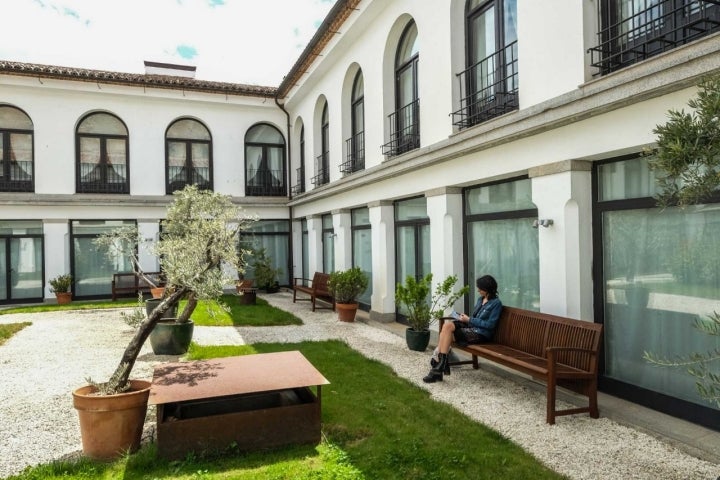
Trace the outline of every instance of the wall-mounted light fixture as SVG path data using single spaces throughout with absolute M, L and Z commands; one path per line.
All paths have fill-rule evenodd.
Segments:
M 546 228 L 550 226 L 554 223 L 552 219 L 537 219 L 533 221 L 532 227 L 534 228 L 538 228 L 538 226 L 541 226 Z

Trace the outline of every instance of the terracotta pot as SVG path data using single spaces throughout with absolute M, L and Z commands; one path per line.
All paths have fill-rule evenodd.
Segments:
M 347 304 L 337 303 L 336 305 L 336 309 L 338 313 L 338 317 L 339 321 L 352 322 L 355 320 L 356 313 L 358 309 L 358 303 Z
M 165 290 L 165 287 L 157 287 L 155 288 L 151 288 L 150 291 L 152 298 L 158 299 L 162 298 L 163 295 Z
M 236 290 L 239 294 L 240 293 L 244 290 L 252 288 L 253 284 L 253 280 L 251 279 L 241 279 L 243 280 L 238 280 L 236 283 Z
M 70 292 L 57 292 L 55 293 L 57 301 L 57 304 L 66 304 L 71 303 L 72 299 L 72 293 Z
M 130 380 L 131 386 L 130 391 L 114 395 L 95 395 L 96 388 L 92 386 L 86 386 L 76 389 L 73 393 L 73 404 L 79 415 L 81 435 L 84 455 L 97 460 L 111 460 L 119 458 L 127 452 L 135 452 L 139 448 L 147 409 L 147 405 L 151 383 L 143 380 Z

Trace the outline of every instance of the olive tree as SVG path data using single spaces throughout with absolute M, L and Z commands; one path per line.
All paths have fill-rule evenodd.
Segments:
M 244 272 L 243 256 L 246 252 L 238 248 L 238 235 L 240 231 L 246 229 L 256 218 L 245 215 L 240 207 L 234 205 L 228 196 L 205 190 L 200 190 L 194 186 L 188 186 L 174 193 L 174 200 L 168 208 L 166 218 L 162 221 L 163 229 L 161 237 L 155 245 L 151 247 L 151 252 L 162 258 L 162 268 L 166 281 L 166 293 L 161 303 L 146 317 L 139 324 L 123 355 L 119 364 L 109 381 L 98 385 L 99 390 L 108 394 L 120 392 L 129 388 L 128 378 L 142 347 L 164 312 L 184 298 L 188 299 L 187 306 L 179 317 L 188 319 L 199 300 L 218 299 L 223 293 L 224 286 L 234 283 L 235 277 L 230 270 Z M 116 234 L 137 238 L 137 233 L 119 230 Z M 134 268 L 141 272 L 138 264 L 134 264 Z M 112 238 L 112 233 L 105 237 Z

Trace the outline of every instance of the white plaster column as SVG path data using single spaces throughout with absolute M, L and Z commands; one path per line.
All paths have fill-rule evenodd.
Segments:
M 373 285 L 371 301 L 370 319 L 387 323 L 394 321 L 395 303 L 394 295 L 395 283 L 395 245 L 394 222 L 394 210 L 392 202 L 388 201 L 373 202 L 368 205 L 371 230 Z
M 70 249 L 69 224 L 67 220 L 63 219 L 44 219 L 43 224 L 44 248 L 45 276 L 46 284 L 44 290 L 44 297 L 47 299 L 55 299 L 54 294 L 50 292 L 50 286 L 48 280 L 62 274 L 70 273 Z
M 350 210 L 346 209 L 332 211 L 333 219 L 333 227 L 335 235 L 334 243 L 335 271 L 341 271 L 351 268 L 352 264 L 352 248 L 351 225 L 351 215 Z
M 553 224 L 548 227 L 539 226 L 540 311 L 589 321 L 593 320 L 592 275 L 592 254 L 591 166 L 589 162 L 571 160 L 543 166 L 530 170 L 533 200 L 538 209 L 538 219 L 553 219 Z
M 307 217 L 308 235 L 308 265 L 309 271 L 306 278 L 311 278 L 314 273 L 323 271 L 322 258 L 322 217 L 319 215 L 312 215 Z
M 465 285 L 463 261 L 462 210 L 462 189 L 455 187 L 445 187 L 426 192 L 427 204 L 427 212 L 430 222 L 431 270 L 433 274 L 433 284 L 436 285 L 450 275 L 457 275 L 459 285 Z

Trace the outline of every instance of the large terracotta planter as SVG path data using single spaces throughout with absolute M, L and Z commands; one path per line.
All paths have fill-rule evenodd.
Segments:
M 358 308 L 358 303 L 346 304 L 342 303 L 338 303 L 335 305 L 338 313 L 338 320 L 348 322 L 354 322 Z
M 121 457 L 127 452 L 134 452 L 139 448 L 147 409 L 147 405 L 151 383 L 143 380 L 130 380 L 131 386 L 130 391 L 114 395 L 95 395 L 96 388 L 92 386 L 86 386 L 76 389 L 73 393 L 73 404 L 79 415 L 81 435 L 84 455 L 97 460 L 111 460 Z
M 72 297 L 72 293 L 70 292 L 57 292 L 55 293 L 57 301 L 57 304 L 66 304 L 71 303 Z
M 179 323 L 174 319 L 161 319 L 155 326 L 150 335 L 150 341 L 153 352 L 157 355 L 181 355 L 186 353 L 192 340 L 194 327 L 194 323 L 191 319 L 187 322 Z

